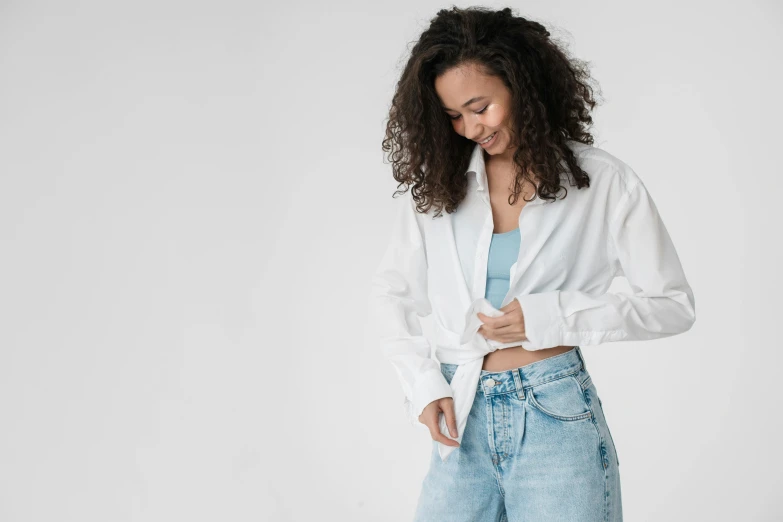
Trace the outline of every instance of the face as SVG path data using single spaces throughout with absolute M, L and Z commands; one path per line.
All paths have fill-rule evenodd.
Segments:
M 490 155 L 510 158 L 515 148 L 510 119 L 511 93 L 499 77 L 482 74 L 476 66 L 471 64 L 453 68 L 437 78 L 434 86 L 444 110 L 448 116 L 455 131 L 459 134 L 478 143 L 493 135 L 490 142 L 481 146 Z

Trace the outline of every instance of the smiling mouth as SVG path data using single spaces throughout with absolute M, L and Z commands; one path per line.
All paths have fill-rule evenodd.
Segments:
M 477 143 L 482 144 L 486 143 L 492 139 L 497 132 L 496 130 L 494 133 L 493 133 L 485 139 L 483 140 L 477 141 Z

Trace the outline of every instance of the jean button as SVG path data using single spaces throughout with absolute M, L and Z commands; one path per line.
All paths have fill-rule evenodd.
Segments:
M 496 384 L 494 380 L 490 378 L 485 381 L 485 383 L 488 387 L 492 387 Z

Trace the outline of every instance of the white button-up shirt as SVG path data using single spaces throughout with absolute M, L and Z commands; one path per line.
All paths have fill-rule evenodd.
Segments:
M 475 396 L 484 356 L 492 351 L 520 345 L 531 351 L 563 345 L 584 346 L 616 341 L 655 339 L 686 332 L 695 321 L 695 300 L 672 241 L 652 199 L 640 177 L 626 164 L 602 149 L 569 140 L 580 166 L 590 176 L 590 186 L 582 189 L 569 185 L 566 172 L 562 174 L 567 197 L 553 201 L 536 198 L 521 209 L 518 223 L 522 240 L 517 260 L 510 268 L 510 287 L 501 307 L 517 298 L 524 314 L 527 341 L 503 343 L 487 339 L 477 331 L 482 324 L 476 312 L 492 316 L 502 315 L 485 297 L 488 254 L 494 228 L 482 147 L 475 145 L 467 172 L 469 191 L 454 213 L 435 216 L 416 212 L 410 190 L 397 199 L 397 215 L 386 252 L 372 278 L 370 308 L 383 354 L 393 364 L 404 391 L 406 415 L 411 423 L 419 427 L 418 417 L 430 402 L 445 397 L 453 397 L 459 442 L 462 438 Z M 436 361 L 431 358 L 432 348 L 438 361 L 460 365 L 450 384 L 444 378 Z M 634 293 L 611 293 L 607 291 L 615 277 L 625 276 Z M 435 330 L 431 340 L 423 335 L 419 318 L 433 314 Z M 443 461 L 456 448 L 439 444 L 439 453 Z M 444 418 L 441 414 L 440 432 L 451 439 Z

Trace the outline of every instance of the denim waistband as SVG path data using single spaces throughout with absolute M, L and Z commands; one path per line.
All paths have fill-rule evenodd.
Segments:
M 516 368 L 500 371 L 493 371 L 481 370 L 480 376 L 476 390 L 489 394 L 499 394 L 512 392 L 520 389 L 532 387 L 542 383 L 576 373 L 586 367 L 580 346 L 576 346 L 569 351 Z M 441 363 L 441 367 L 452 376 L 459 365 L 446 363 Z

